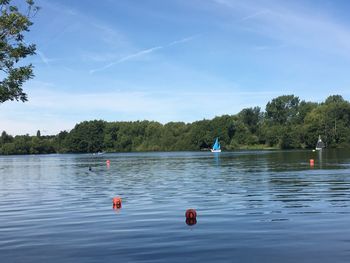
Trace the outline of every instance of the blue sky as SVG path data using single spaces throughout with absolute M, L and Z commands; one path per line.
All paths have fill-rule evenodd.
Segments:
M 282 94 L 295 94 L 302 99 L 320 102 L 332 94 L 341 94 L 345 99 L 350 99 L 350 18 L 347 12 L 350 7 L 349 1 L 335 1 L 209 0 L 100 0 L 73 1 L 69 0 L 36 0 L 41 9 L 34 19 L 34 25 L 26 37 L 27 42 L 37 43 L 37 55 L 27 60 L 35 65 L 35 78 L 24 85 L 30 101 L 25 103 L 7 102 L 0 105 L 0 130 L 5 130 L 12 134 L 33 134 L 39 129 L 45 134 L 55 134 L 62 130 L 71 130 L 77 122 L 94 119 L 101 119 L 109 121 L 140 120 L 155 120 L 164 123 L 171 121 L 193 121 L 225 114 L 235 114 L 245 107 L 259 106 L 264 109 L 267 102 Z

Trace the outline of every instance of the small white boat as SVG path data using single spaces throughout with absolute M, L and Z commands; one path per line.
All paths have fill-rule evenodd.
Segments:
M 218 140 L 218 139 L 217 137 L 212 147 L 211 152 L 215 152 L 213 153 L 217 152 L 221 152 L 221 148 L 220 144 Z
M 98 153 L 93 153 L 93 155 L 102 155 L 106 153 L 104 152 L 96 152 Z

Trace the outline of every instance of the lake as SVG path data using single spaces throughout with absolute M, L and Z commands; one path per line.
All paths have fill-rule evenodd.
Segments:
M 323 152 L 301 151 L 250 151 L 213 153 L 207 152 L 139 153 L 124 153 L 97 155 L 80 154 L 52 155 L 0 156 L 0 262 L 204 262 L 350 262 L 350 151 L 328 150 Z M 192 225 L 186 224 L 185 212 L 189 207 L 197 210 L 197 223 Z M 122 208 L 113 210 L 112 198 L 116 196 L 122 197 Z M 309 159 L 314 159 L 314 166 L 310 166 Z M 106 160 L 110 160 L 110 165 L 106 166 Z

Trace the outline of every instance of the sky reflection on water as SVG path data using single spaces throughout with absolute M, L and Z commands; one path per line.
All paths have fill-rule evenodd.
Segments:
M 202 262 L 328 262 L 348 262 L 350 258 L 349 246 L 350 234 L 348 227 L 350 216 L 350 154 L 345 151 L 329 151 L 321 153 L 308 151 L 268 151 L 226 152 L 215 154 L 204 152 L 145 153 L 106 154 L 101 156 L 81 155 L 15 156 L 0 157 L 0 254 L 3 262 Z M 186 224 L 185 211 L 189 208 L 196 208 L 198 216 L 196 224 Z M 113 196 L 121 196 L 123 201 L 121 209 L 113 209 L 112 200 Z M 312 157 L 316 164 L 310 168 L 309 161 Z M 111 162 L 110 167 L 105 166 L 108 158 Z

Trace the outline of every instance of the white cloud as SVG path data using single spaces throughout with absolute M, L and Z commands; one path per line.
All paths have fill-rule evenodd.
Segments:
M 96 72 L 105 70 L 111 67 L 120 63 L 128 61 L 154 52 L 162 49 L 176 45 L 185 43 L 190 41 L 198 37 L 198 35 L 195 35 L 188 37 L 177 40 L 163 46 L 157 46 L 150 48 L 138 51 L 132 54 L 130 54 L 121 58 L 114 62 L 108 64 L 102 67 L 90 70 L 89 73 L 92 74 Z
M 45 55 L 44 53 L 39 50 L 36 50 L 36 54 L 37 53 L 44 64 L 49 65 L 49 60 Z
M 186 37 L 182 39 L 174 41 L 168 44 L 167 46 L 170 46 L 168 47 L 175 45 L 188 42 L 200 36 L 198 33 L 197 35 L 193 35 L 189 37 Z
M 69 130 L 73 128 L 76 122 L 63 119 L 63 118 L 59 119 L 57 116 L 50 118 L 43 118 L 42 116 L 37 118 L 17 120 L 11 118 L 11 119 L 0 116 L 1 124 L 0 131 L 4 130 L 8 133 L 12 135 L 21 135 L 28 134 L 32 135 L 36 134 L 37 130 L 40 130 L 42 135 L 52 135 L 56 134 L 61 131 L 65 130 Z
M 164 123 L 171 121 L 183 121 L 190 122 L 205 118 L 211 118 L 217 115 L 238 113 L 242 108 L 259 105 L 264 98 L 276 95 L 276 92 L 231 92 L 218 88 L 212 91 L 202 92 L 179 92 L 175 93 L 170 91 L 152 92 L 140 92 L 136 91 L 132 92 L 118 91 L 112 92 L 76 93 L 71 93 L 59 91 L 53 89 L 48 85 L 43 85 L 44 88 L 32 90 L 31 95 L 31 99 L 26 103 L 5 103 L 1 105 L 0 118 L 0 130 L 5 130 L 12 134 L 34 134 L 38 130 L 45 130 L 47 134 L 57 134 L 60 130 L 72 129 L 76 123 L 85 120 L 98 119 L 102 119 L 110 121 L 137 120 L 155 120 Z
M 42 40 L 35 39 L 41 52 L 37 52 L 43 63 L 50 62 L 43 53 L 43 49 L 50 57 L 59 55 L 57 54 L 53 55 L 49 53 L 56 48 L 51 46 L 60 46 L 69 45 L 71 51 L 75 51 L 68 57 L 71 58 L 81 55 L 85 60 L 91 56 L 93 62 L 101 52 L 101 46 L 103 51 L 107 51 L 113 54 L 109 57 L 105 57 L 105 61 L 115 58 L 118 54 L 127 52 L 134 48 L 126 35 L 119 29 L 117 25 L 109 23 L 104 19 L 94 15 L 89 15 L 77 9 L 72 8 L 70 3 L 62 4 L 64 3 L 49 1 L 43 1 L 38 4 L 46 10 L 46 12 L 38 16 L 39 21 L 35 22 L 35 26 L 40 25 L 44 36 Z M 81 45 L 78 46 L 79 50 L 77 52 L 75 44 L 84 40 L 87 44 Z M 93 43 L 90 46 L 88 43 Z
M 261 10 L 252 14 L 250 14 L 242 18 L 241 21 L 249 20 L 255 18 L 259 16 L 264 15 L 269 13 L 269 10 L 265 9 L 264 9 L 262 10 Z
M 99 71 L 102 71 L 111 67 L 115 65 L 129 60 L 134 59 L 153 52 L 160 49 L 165 48 L 162 46 L 157 46 L 155 47 L 154 47 L 142 50 L 126 56 L 121 58 L 118 60 L 114 62 L 108 64 L 100 68 L 93 69 L 88 72 L 91 74 L 92 74 Z
M 237 17 L 242 17 L 239 19 L 232 19 L 232 24 L 243 27 L 259 35 L 263 35 L 272 39 L 277 40 L 290 45 L 298 46 L 303 48 L 325 52 L 330 54 L 345 55 L 349 58 L 350 52 L 350 31 L 347 26 L 343 25 L 337 21 L 337 18 L 330 16 L 329 13 L 322 13 L 319 9 L 316 14 L 314 7 L 304 5 L 300 6 L 282 1 L 271 1 L 267 2 L 253 1 L 212 0 L 217 4 L 224 7 L 225 11 L 230 10 Z

